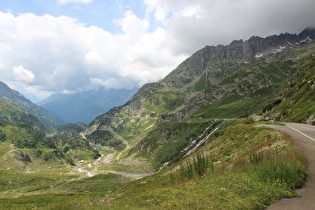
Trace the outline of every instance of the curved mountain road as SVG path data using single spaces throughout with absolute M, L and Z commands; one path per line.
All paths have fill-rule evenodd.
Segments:
M 273 204 L 266 209 L 269 210 L 304 210 L 315 209 L 315 148 L 315 126 L 308 125 L 295 123 L 286 123 L 286 126 L 269 126 L 278 129 L 287 133 L 291 136 L 294 141 L 296 145 L 305 155 L 308 162 L 308 178 L 303 188 L 295 190 L 301 197 L 299 198 L 282 199 L 278 202 Z

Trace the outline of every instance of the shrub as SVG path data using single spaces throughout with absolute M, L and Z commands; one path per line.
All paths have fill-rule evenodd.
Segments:
M 213 172 L 213 161 L 211 161 L 207 156 L 206 158 L 203 154 L 199 154 L 194 158 L 193 163 L 188 164 L 187 166 L 183 167 L 180 168 L 180 174 L 181 178 L 185 178 L 190 179 L 196 176 L 201 176 L 205 174 L 208 168 L 210 168 Z
M 2 142 L 6 141 L 6 134 L 4 132 L 0 131 L 0 142 Z
M 196 174 L 200 176 L 201 176 L 205 173 L 207 169 L 210 165 L 210 162 L 208 158 L 204 157 L 204 155 L 200 155 L 200 153 L 194 160 L 193 164 L 195 171 Z
M 249 157 L 251 163 L 253 164 L 257 164 L 261 162 L 262 161 L 263 155 L 262 153 L 254 153 L 253 155 L 252 153 Z
M 286 183 L 291 188 L 295 188 L 302 187 L 306 178 L 307 175 L 306 168 L 301 166 L 300 164 L 295 161 L 290 161 L 288 160 L 284 162 L 283 160 L 276 160 L 272 161 L 269 161 L 265 163 L 259 164 L 255 170 L 258 178 L 261 182 L 262 182 L 270 184 L 271 183 L 279 183 L 279 179 L 281 183 Z

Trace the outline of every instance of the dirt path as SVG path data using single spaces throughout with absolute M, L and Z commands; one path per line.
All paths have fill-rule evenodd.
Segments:
M 117 138 L 123 142 L 125 142 L 123 143 L 127 146 L 126 147 L 123 151 L 119 153 L 116 159 L 119 160 L 120 156 L 126 151 L 130 148 L 129 143 L 121 136 L 115 132 L 112 128 L 105 126 L 103 126 L 103 130 L 104 129 L 110 132 L 114 135 L 115 138 Z
M 308 163 L 308 179 L 303 188 L 295 190 L 302 197 L 298 198 L 282 199 L 278 202 L 268 207 L 267 210 L 306 210 L 315 209 L 315 126 L 304 125 L 300 124 L 292 123 L 287 123 L 286 126 L 272 126 L 275 128 L 283 131 L 289 134 L 295 142 L 297 147 L 304 153 L 307 159 Z

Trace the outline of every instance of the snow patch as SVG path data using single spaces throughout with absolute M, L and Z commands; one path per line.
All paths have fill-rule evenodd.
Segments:
M 259 58 L 263 56 L 265 54 L 261 53 L 257 53 L 255 56 L 255 58 Z
M 284 48 L 285 50 L 286 46 L 278 46 L 280 47 L 276 49 L 272 49 L 272 53 L 278 53 L 284 51 Z
M 279 46 L 279 48 L 274 50 L 276 51 L 274 52 L 278 53 L 283 51 L 286 47 L 284 46 L 285 47 Z
M 312 40 L 309 36 L 305 39 L 300 41 L 300 43 L 309 42 L 313 41 Z

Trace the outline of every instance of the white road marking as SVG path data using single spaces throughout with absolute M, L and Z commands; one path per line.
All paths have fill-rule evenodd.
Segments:
M 315 141 L 315 139 L 309 136 L 298 130 L 294 128 L 288 124 L 285 125 L 299 133 L 312 140 Z

